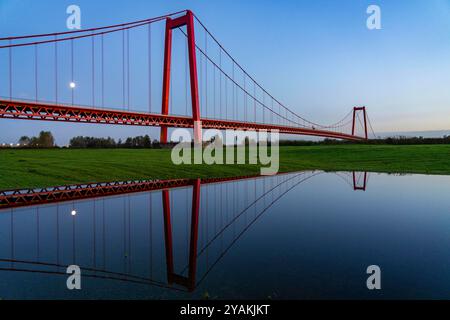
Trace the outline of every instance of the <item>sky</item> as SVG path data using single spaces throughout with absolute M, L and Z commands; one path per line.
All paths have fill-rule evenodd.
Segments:
M 310 120 L 321 123 L 332 123 L 340 119 L 354 106 L 366 105 L 376 132 L 394 132 L 440 130 L 450 130 L 450 0 L 341 0 L 281 0 L 277 1 L 261 0 L 164 0 L 90 1 L 80 0 L 64 1 L 0 0 L 0 37 L 5 36 L 66 31 L 66 8 L 73 3 L 80 6 L 82 29 L 138 20 L 190 8 L 245 69 L 274 96 L 294 111 Z M 0 143 L 16 142 L 21 135 L 36 135 L 42 130 L 52 130 L 60 146 L 66 144 L 71 137 L 79 135 L 92 136 L 111 136 L 117 139 L 135 135 L 150 134 L 152 138 L 158 138 L 158 128 L 145 128 L 7 120 L 0 118 Z M 371 3 L 381 7 L 381 30 L 369 30 L 366 25 L 367 16 L 366 9 Z M 8 89 L 5 80 L 7 73 L 7 53 L 0 49 L 0 95 L 5 96 Z M 144 54 L 136 54 L 138 47 L 131 53 L 133 76 L 139 76 Z M 134 102 L 144 101 L 144 91 L 137 77 L 131 93 Z M 41 75 L 39 91 L 44 95 L 51 90 L 50 80 Z M 107 78 L 111 83 L 111 98 L 118 94 L 115 71 Z M 15 84 L 19 94 L 30 95 L 31 86 Z M 31 57 L 28 62 L 16 67 L 19 73 L 33 68 Z M 162 33 L 155 28 L 153 43 L 162 43 Z M 60 87 L 62 97 L 69 97 L 70 89 Z M 41 62 L 45 67 L 46 52 L 44 48 L 40 53 Z M 158 109 L 157 90 L 151 104 Z M 162 72 L 155 66 L 154 83 Z M 112 52 L 110 59 L 111 69 L 116 63 Z M 161 60 L 161 54 L 154 53 L 154 61 Z M 20 57 L 30 54 L 25 51 L 15 53 Z M 61 46 L 61 56 L 69 49 Z M 78 61 L 84 66 L 83 60 Z

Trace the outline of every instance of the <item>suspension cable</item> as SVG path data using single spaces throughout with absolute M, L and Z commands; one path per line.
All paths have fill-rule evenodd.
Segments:
M 177 12 L 164 15 L 152 18 L 131 22 L 100 27 L 81 30 L 75 30 L 55 33 L 39 34 L 21 36 L 17 36 L 7 37 L 0 38 L 0 41 L 13 40 L 25 39 L 36 38 L 42 38 L 54 36 L 58 36 L 70 34 L 85 33 L 89 32 L 109 29 L 116 28 L 131 26 L 142 23 L 145 24 L 154 22 L 162 20 L 166 18 L 186 12 L 188 10 L 183 10 Z
M 306 119 L 299 115 L 294 112 L 288 108 L 268 92 L 251 76 L 249 74 L 231 55 L 222 45 L 212 34 L 206 27 L 198 17 L 194 14 L 194 16 L 197 21 L 205 30 L 209 35 L 224 52 L 236 65 L 241 71 L 245 74 L 266 94 L 277 102 L 283 108 L 288 112 L 297 117 L 314 126 L 315 126 L 322 128 L 326 128 L 331 127 L 335 124 L 329 125 L 324 125 L 318 124 Z M 339 122 L 342 121 L 341 119 Z

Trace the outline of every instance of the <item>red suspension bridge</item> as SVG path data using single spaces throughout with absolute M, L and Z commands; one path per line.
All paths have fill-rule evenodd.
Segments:
M 287 194 L 323 173 L 318 171 L 281 174 L 268 177 L 248 177 L 216 179 L 192 179 L 129 181 L 62 186 L 39 189 L 0 191 L 0 214 L 4 219 L 10 216 L 9 230 L 3 228 L 4 244 L 0 249 L 0 271 L 41 273 L 66 276 L 65 269 L 70 264 L 81 265 L 84 277 L 128 282 L 175 290 L 194 291 L 214 268 L 249 229 L 279 201 Z M 336 172 L 335 174 L 356 191 L 365 191 L 368 184 L 369 174 L 365 172 Z M 29 251 L 20 250 L 24 242 L 29 244 Z M 159 247 L 164 248 L 164 253 L 160 257 L 157 253 Z M 25 215 L 36 219 L 21 219 Z M 75 215 L 69 213 L 75 211 Z
M 277 130 L 281 133 L 316 136 L 352 140 L 364 140 L 374 133 L 365 107 L 355 107 L 343 118 L 334 124 L 322 125 L 308 120 L 294 112 L 264 89 L 225 49 L 198 18 L 191 11 L 187 10 L 150 19 L 96 28 L 55 33 L 0 38 L 0 63 L 6 72 L 1 78 L 0 95 L 0 118 L 141 126 L 157 126 L 161 128 L 160 140 L 164 143 L 168 141 L 168 128 L 193 128 L 196 141 L 201 139 L 201 129 L 226 129 L 248 131 Z M 163 37 L 154 36 L 159 32 Z

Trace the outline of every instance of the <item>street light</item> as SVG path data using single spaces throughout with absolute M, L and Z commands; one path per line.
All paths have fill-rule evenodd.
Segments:
M 72 80 L 69 84 L 69 86 L 71 90 L 71 103 L 73 106 L 74 102 L 74 91 L 76 87 L 76 83 L 73 81 Z

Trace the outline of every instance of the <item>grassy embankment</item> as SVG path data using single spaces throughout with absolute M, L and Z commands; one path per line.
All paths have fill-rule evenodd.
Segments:
M 173 178 L 220 177 L 259 174 L 259 167 L 254 165 L 173 165 L 170 158 L 170 150 L 164 149 L 77 149 L 23 150 L 5 149 L 0 151 L 0 190 L 30 187 L 38 187 L 87 182 L 158 178 L 162 179 Z M 380 145 L 348 145 L 342 146 L 280 147 L 280 172 L 307 170 L 313 169 L 351 171 L 368 171 L 404 173 L 450 174 L 450 145 L 422 145 L 402 146 Z

